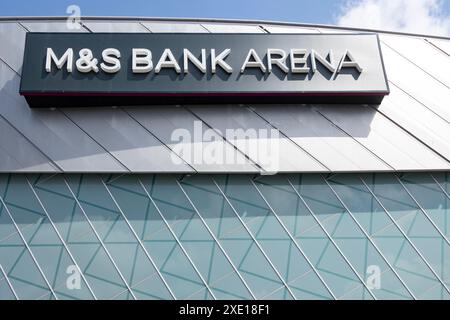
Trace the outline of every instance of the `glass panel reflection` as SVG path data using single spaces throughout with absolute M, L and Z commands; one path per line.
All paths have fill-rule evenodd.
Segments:
M 450 174 L 446 172 L 396 174 L 383 173 L 369 174 L 333 174 L 326 177 L 316 174 L 290 174 L 266 176 L 230 175 L 203 175 L 181 176 L 161 174 L 152 175 L 44 174 L 0 174 L 0 299 L 45 299 L 361 299 L 450 299 L 448 288 L 450 284 L 449 208 Z

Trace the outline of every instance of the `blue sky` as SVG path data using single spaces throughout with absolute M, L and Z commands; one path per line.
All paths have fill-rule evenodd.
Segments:
M 2 0 L 0 4 L 0 15 L 4 16 L 31 15 L 65 15 L 68 5 L 75 4 L 81 7 L 82 15 L 110 15 L 133 16 L 176 17 L 234 18 L 249 19 L 263 19 L 315 23 L 324 23 L 329 24 L 333 22 L 345 0 L 224 0 L 220 1 L 214 0 L 88 0 Z
M 170 17 L 219 18 L 269 20 L 308 23 L 327 24 L 348 26 L 450 36 L 450 0 L 220 0 L 74 0 L 0 0 L 0 16 L 65 16 L 68 5 L 79 5 L 82 16 L 127 16 Z

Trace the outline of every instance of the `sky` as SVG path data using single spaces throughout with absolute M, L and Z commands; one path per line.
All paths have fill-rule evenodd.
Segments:
M 220 1 L 216 0 L 37 0 L 1 0 L 0 5 L 0 16 L 62 16 L 67 15 L 67 8 L 71 5 L 80 6 L 81 16 L 125 16 L 170 17 L 218 18 L 272 20 L 292 22 L 350 26 L 358 27 L 450 36 L 450 0 L 224 0 Z

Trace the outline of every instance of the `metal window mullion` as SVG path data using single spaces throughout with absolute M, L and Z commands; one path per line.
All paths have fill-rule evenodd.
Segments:
M 433 175 L 434 174 L 430 174 L 431 177 L 441 190 L 450 200 L 450 196 L 447 192 L 438 181 Z
M 445 284 L 432 267 L 417 248 L 411 240 L 403 230 L 397 223 L 390 213 L 385 207 L 375 194 L 361 177 L 359 177 L 359 178 L 374 198 L 380 205 L 393 223 L 418 255 L 421 258 L 428 268 L 436 278 L 444 287 L 449 294 L 449 290 Z
M 366 283 L 362 278 L 354 267 L 343 253 L 339 247 L 331 236 L 325 228 L 307 203 L 296 189 L 294 185 L 292 183 L 289 178 L 286 178 L 288 182 L 294 191 L 301 200 L 313 218 L 328 238 L 348 265 L 352 271 L 357 277 L 365 288 L 366 288 L 373 299 L 377 300 L 377 299 L 370 289 L 368 287 Z
M 294 300 L 296 300 L 297 299 L 290 288 L 287 283 L 276 268 L 264 250 L 254 236 L 240 216 L 234 207 L 221 189 L 217 183 L 214 178 L 211 178 L 213 182 L 216 186 L 222 195 L 225 200 L 231 208 L 240 222 L 254 242 L 255 244 L 258 248 L 279 278 L 282 282 L 284 286 L 288 291 Z
M 97 232 L 89 218 L 84 209 L 81 205 L 78 199 L 73 191 L 70 186 L 65 177 L 63 177 L 65 183 L 73 198 L 83 214 L 87 222 L 91 228 L 100 244 L 105 251 L 109 259 L 118 273 L 119 276 L 132 296 L 134 300 L 137 300 L 136 296 L 135 296 L 130 287 L 126 281 L 125 278 L 117 266 L 114 260 L 109 252 L 100 236 Z
M 7 213 L 18 233 L 26 248 L 44 280 L 54 298 L 58 301 L 58 298 L 44 273 L 42 269 L 30 248 L 18 226 L 15 221 L 11 213 L 5 203 L 3 197 L 0 196 L 0 200 L 4 207 Z
M 448 200 L 446 201 L 446 205 L 448 205 L 450 201 L 450 196 L 447 192 L 439 182 L 434 176 L 433 174 L 430 174 L 431 177 L 438 186 L 441 191 L 445 194 Z M 445 215 L 445 231 L 447 234 L 448 226 L 448 215 Z M 447 210 L 450 209 L 450 208 L 445 209 Z
M 175 296 L 167 282 L 158 269 L 156 264 L 148 252 L 140 238 L 136 233 L 132 226 L 114 197 L 105 183 L 101 177 L 100 179 L 101 181 L 108 193 L 118 209 L 127 225 L 143 251 L 147 258 L 154 268 L 159 277 L 166 287 L 170 294 L 174 300 L 177 300 L 176 296 Z
M 118 209 L 127 225 L 141 248 L 144 252 L 144 253 L 156 271 L 159 277 L 166 287 L 170 294 L 174 300 L 178 300 L 177 299 L 176 297 L 167 283 L 165 279 L 160 272 L 155 263 L 142 242 L 139 236 L 138 236 L 133 228 L 119 205 L 109 189 L 106 184 L 100 176 L 100 179 L 103 185 L 107 191 L 109 195 Z
M 5 281 L 6 281 L 10 289 L 15 297 L 16 300 L 19 300 L 19 298 L 12 285 L 9 279 L 7 274 L 3 268 L 1 264 L 0 265 L 0 272 L 3 273 Z
M 161 218 L 168 229 L 172 236 L 180 247 L 183 253 L 186 257 L 200 278 L 210 294 L 211 294 L 215 301 L 217 299 L 209 286 L 187 252 L 179 239 L 174 232 L 172 228 L 167 221 L 154 200 L 150 195 L 149 193 L 142 182 L 139 178 L 137 178 L 140 185 L 143 189 L 149 199 L 156 209 Z
M 333 188 L 326 179 L 322 176 L 322 177 L 325 182 L 342 205 L 349 214 L 354 222 L 358 225 L 358 227 L 364 234 L 385 262 L 395 275 L 405 288 L 414 300 L 418 300 L 417 299 L 413 293 L 406 284 L 387 259 L 383 254 L 376 244 L 375 244 L 373 240 L 354 216 L 352 212 Z
M 394 175 L 397 180 L 419 208 L 421 212 L 425 215 L 426 219 L 431 223 L 436 230 L 438 232 L 448 245 L 450 245 L 450 243 L 446 236 L 444 235 L 440 229 L 429 216 L 426 212 L 425 210 L 406 187 L 399 177 L 395 174 Z
M 196 207 L 184 189 L 179 181 L 175 179 L 175 180 L 177 184 L 194 210 L 199 217 L 208 232 L 214 240 L 217 245 L 228 261 L 250 294 L 254 300 L 257 300 L 256 296 L 253 293 L 247 283 L 238 270 L 222 246 L 219 242 L 217 238 L 209 227 Z
M 323 279 L 319 272 L 316 269 L 314 265 L 297 242 L 297 241 L 292 235 L 284 224 L 281 220 L 278 215 L 264 196 L 257 186 L 254 181 L 251 180 L 251 182 L 268 207 L 289 237 L 299 251 L 305 259 L 310 267 L 314 272 L 322 283 L 333 298 L 335 300 L 337 300 L 337 298 L 327 284 Z
M 441 284 L 437 283 L 433 285 L 429 288 L 423 291 L 425 292 L 421 293 L 424 294 L 428 292 L 429 292 L 434 289 L 438 286 L 441 286 L 439 285 Z M 446 278 L 448 279 L 442 279 L 445 281 L 450 281 L 450 276 L 448 277 Z
M 89 284 L 82 271 L 69 249 L 63 238 L 60 234 L 54 223 L 51 218 L 36 192 L 29 180 L 28 177 L 25 177 L 26 180 L 33 193 L 40 205 L 47 217 L 49 221 L 68 254 L 75 265 L 79 271 L 82 278 L 86 284 L 87 287 L 90 292 L 95 300 L 97 300 L 97 298 Z

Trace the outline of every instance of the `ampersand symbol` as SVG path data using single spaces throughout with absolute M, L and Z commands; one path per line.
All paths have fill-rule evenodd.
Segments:
M 93 58 L 93 54 L 91 50 L 86 48 L 80 50 L 79 54 L 80 58 L 76 60 L 76 65 L 79 72 L 86 73 L 93 71 L 97 73 L 99 72 L 99 69 L 97 65 L 99 61 L 95 58 Z

